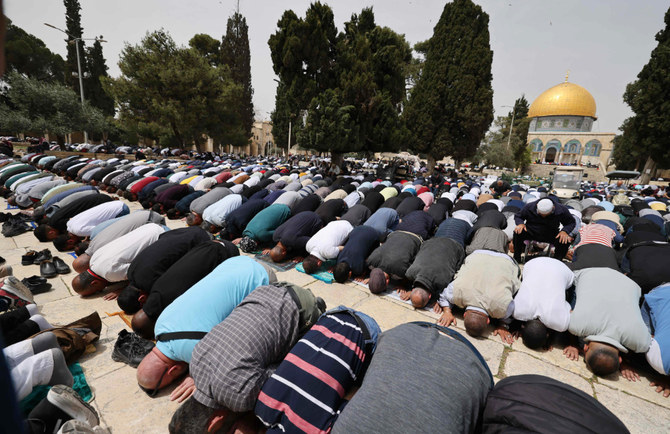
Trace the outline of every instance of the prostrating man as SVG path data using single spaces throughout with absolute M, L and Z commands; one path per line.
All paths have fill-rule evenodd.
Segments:
M 89 237 L 94 227 L 101 223 L 115 218 L 124 216 L 129 213 L 129 209 L 127 205 L 121 201 L 114 200 L 96 206 L 80 213 L 70 219 L 67 223 L 67 233 L 60 235 L 53 240 L 54 245 L 57 250 L 62 251 L 73 250 L 76 245 L 83 239 Z
M 513 316 L 515 320 L 523 321 L 521 336 L 525 345 L 532 349 L 538 349 L 545 345 L 549 336 L 549 329 L 558 332 L 565 332 L 569 327 L 571 306 L 566 300 L 566 291 L 572 286 L 574 279 L 574 274 L 562 261 L 547 257 L 537 257 L 525 263 L 522 275 L 522 281 L 518 292 L 514 298 L 514 309 Z
M 238 194 L 229 194 L 213 204 L 206 208 L 202 215 L 203 223 L 210 232 L 213 233 L 219 232 L 224 225 L 226 217 L 233 211 L 242 205 L 244 198 Z
M 516 227 L 514 231 L 513 241 L 514 249 L 514 257 L 517 262 L 521 261 L 521 254 L 525 249 L 524 241 L 531 240 L 552 243 L 555 247 L 555 259 L 562 260 L 567 252 L 572 240 L 569 234 L 575 228 L 575 220 L 565 206 L 546 198 L 527 203 L 515 216 Z M 563 226 L 559 232 L 559 225 Z
M 410 300 L 415 308 L 420 309 L 437 299 L 442 290 L 453 280 L 455 274 L 463 262 L 465 255 L 463 247 L 456 241 L 447 237 L 435 237 L 423 242 L 411 266 L 406 271 L 405 275 L 412 283 L 412 291 L 399 291 L 402 300 Z
M 193 226 L 202 224 L 203 220 L 202 216 L 206 208 L 222 199 L 224 197 L 232 193 L 229 188 L 223 187 L 215 187 L 204 195 L 194 200 L 189 207 L 190 213 L 187 217 L 187 223 L 189 226 Z
M 348 208 L 346 204 L 343 199 L 339 199 L 335 198 L 335 199 L 326 200 L 315 210 L 316 214 L 321 217 L 324 225 L 327 225 L 331 222 L 339 218 Z
M 137 378 L 139 386 L 149 393 L 154 393 L 173 382 L 177 378 L 187 371 L 195 345 L 213 328 L 224 320 L 243 299 L 257 288 L 277 281 L 274 273 L 246 255 L 227 259 L 204 278 L 190 288 L 164 309 L 156 322 L 155 329 L 157 345 L 141 362 L 137 370 Z
M 214 327 L 194 348 L 190 369 L 191 379 L 187 379 L 171 396 L 181 400 L 193 391 L 193 396 L 175 412 L 169 428 L 172 433 L 197 433 L 232 425 L 245 413 L 253 409 L 263 385 L 293 346 L 318 319 L 325 309 L 323 300 L 315 298 L 311 291 L 288 283 L 280 282 L 257 288 L 246 298 L 219 324 Z
M 325 260 L 336 259 L 340 252 L 344 248 L 344 244 L 349 234 L 353 229 L 352 225 L 348 222 L 344 220 L 336 220 L 329 223 L 315 234 L 306 244 L 306 250 L 309 254 L 304 260 L 302 264 L 305 272 L 308 274 L 316 273 Z
M 245 202 L 235 210 L 228 214 L 224 221 L 224 226 L 222 230 L 221 237 L 225 239 L 235 239 L 241 237 L 243 232 L 250 221 L 261 211 L 269 206 L 267 202 L 261 199 L 252 199 Z
M 370 226 L 357 226 L 350 232 L 347 240 L 337 257 L 337 263 L 333 273 L 335 280 L 339 283 L 343 283 L 352 276 L 360 276 L 366 273 L 368 269 L 366 262 L 367 257 L 379 246 L 379 232 L 374 228 Z
M 652 335 L 652 339 L 650 347 L 646 354 L 646 358 L 650 366 L 662 376 L 662 379 L 651 383 L 651 385 L 656 387 L 656 391 L 663 394 L 666 398 L 670 396 L 670 363 L 670 284 L 665 284 L 655 288 L 644 296 L 644 301 L 641 310 L 643 319 L 649 330 Z
M 452 305 L 465 309 L 464 318 L 464 323 L 467 333 L 475 337 L 482 336 L 486 330 L 491 318 L 505 321 L 510 320 L 514 309 L 513 298 L 520 286 L 520 270 L 516 262 L 508 254 L 485 250 L 477 250 L 466 257 L 463 264 L 456 274 L 455 278 L 444 290 L 440 296 L 438 303 L 442 310 L 442 315 L 438 322 L 441 325 L 447 326 L 455 321 L 451 310 Z M 512 343 L 513 339 L 507 328 L 507 323 L 500 321 L 493 335 L 500 335 L 503 342 Z
M 76 272 L 80 273 L 88 269 L 91 257 L 98 249 L 145 224 L 154 223 L 161 225 L 165 225 L 165 219 L 159 214 L 153 211 L 145 210 L 140 210 L 117 219 L 112 223 L 100 230 L 89 243 L 81 243 L 76 249 L 79 255 L 73 262 L 73 267 Z M 93 229 L 92 234 L 102 225 L 106 225 L 109 221 L 97 226 Z
M 620 272 L 607 268 L 591 268 L 575 271 L 575 290 L 576 302 L 571 314 L 569 330 L 573 335 L 583 339 L 585 343 L 583 348 L 585 361 L 587 365 L 595 375 L 604 376 L 612 374 L 620 369 L 621 358 L 618 353 L 632 351 L 638 353 L 647 353 L 651 344 L 651 336 L 643 320 L 639 307 L 641 289 L 635 282 Z M 578 348 L 570 346 L 563 350 L 567 357 L 576 360 L 578 352 Z
M 243 237 L 239 244 L 243 252 L 248 253 L 252 252 L 258 249 L 260 245 L 268 244 L 272 239 L 275 230 L 291 216 L 291 209 L 286 205 L 275 203 L 264 209 L 254 216 L 247 225 L 243 233 Z
M 339 306 L 323 315 L 304 337 L 298 341 L 273 374 L 262 387 L 255 408 L 255 414 L 269 428 L 269 432 L 288 431 L 313 431 L 328 432 L 346 403 L 345 397 L 352 389 L 358 379 L 363 378 L 375 349 L 378 338 L 381 331 L 375 320 L 364 314 L 343 306 Z
M 98 205 L 108 202 L 113 200 L 110 196 L 102 194 L 92 194 L 80 198 L 69 204 L 59 209 L 52 216 L 48 218 L 47 223 L 41 224 L 35 229 L 34 234 L 37 239 L 42 242 L 52 241 L 62 233 L 65 233 L 67 229 L 67 224 L 70 219 L 79 214 Z
M 278 244 L 270 251 L 270 257 L 275 262 L 281 262 L 286 258 L 287 254 L 296 255 L 300 255 L 305 254 L 305 247 L 310 238 L 320 230 L 323 226 L 323 222 L 319 216 L 314 212 L 310 211 L 303 211 L 290 218 L 278 227 L 273 234 L 273 241 Z
M 131 263 L 127 272 L 129 284 L 119 295 L 118 300 L 119 307 L 127 314 L 134 314 L 139 310 L 150 293 L 154 283 L 175 263 L 183 257 L 192 249 L 202 243 L 211 240 L 211 235 L 199 227 L 188 227 L 169 231 L 162 233 L 155 242 L 142 251 Z
M 384 241 L 389 234 L 396 229 L 400 221 L 397 211 L 391 208 L 379 208 L 365 221 L 364 225 L 375 228 L 379 234 L 380 241 Z
M 342 411 L 333 426 L 332 434 L 384 432 L 403 433 L 416 432 L 418 422 L 421 432 L 430 433 L 444 432 L 463 433 L 475 432 L 489 392 L 493 386 L 493 378 L 482 356 L 468 341 L 455 331 L 424 323 L 403 324 L 385 332 L 381 335 L 373 358 L 360 388 Z M 421 381 L 416 381 L 416 372 L 410 369 L 399 369 L 399 365 L 404 367 L 409 359 L 425 368 L 421 374 Z
M 111 283 L 120 282 L 127 280 L 127 272 L 131 262 L 147 247 L 156 241 L 161 234 L 165 232 L 166 228 L 150 222 L 109 243 L 97 250 L 90 259 L 89 268 L 75 277 L 72 282 L 72 289 L 82 296 L 87 296 L 103 290 Z M 114 299 L 116 294 L 108 295 L 108 299 Z
M 137 334 L 146 339 L 154 339 L 154 329 L 156 321 L 164 309 L 187 290 L 209 274 L 224 261 L 232 257 L 239 256 L 239 248 L 229 241 L 221 240 L 213 240 L 201 243 L 191 249 L 181 258 L 171 266 L 154 282 L 146 299 L 141 300 L 142 307 L 133 317 L 131 325 L 133 329 Z

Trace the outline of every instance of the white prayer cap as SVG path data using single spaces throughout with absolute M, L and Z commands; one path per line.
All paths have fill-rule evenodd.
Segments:
M 554 208 L 554 203 L 549 199 L 541 199 L 537 204 L 537 209 L 538 213 L 545 214 L 551 213 Z

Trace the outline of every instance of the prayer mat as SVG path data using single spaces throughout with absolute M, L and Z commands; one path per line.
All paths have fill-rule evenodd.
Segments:
M 10 210 L 18 209 L 20 207 L 16 206 L 12 206 L 8 204 L 7 203 L 7 208 L 5 209 Z
M 297 256 L 287 260 L 279 263 L 275 263 L 271 258 L 269 254 L 271 249 L 266 249 L 255 255 L 255 259 L 263 262 L 267 264 L 273 268 L 281 272 L 288 271 L 294 268 L 297 264 L 301 263 L 304 258 L 300 256 Z
M 93 400 L 93 394 L 87 382 L 81 365 L 77 362 L 76 362 L 68 366 L 68 367 L 74 378 L 74 383 L 72 388 L 77 392 L 84 401 L 89 402 Z M 47 395 L 52 386 L 46 386 L 42 385 L 34 388 L 32 392 L 19 403 L 21 410 L 26 417 Z
M 67 253 L 75 259 L 79 258 L 78 257 L 78 255 L 74 252 L 69 252 Z
M 335 280 L 332 272 L 336 264 L 336 260 L 331 260 L 324 262 L 319 272 L 315 274 L 310 274 L 315 278 L 324 282 L 330 284 Z M 302 261 L 295 266 L 296 270 L 306 274 L 302 265 Z

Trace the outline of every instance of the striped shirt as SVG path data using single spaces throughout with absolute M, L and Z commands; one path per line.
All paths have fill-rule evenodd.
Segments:
M 615 231 L 605 225 L 593 223 L 584 226 L 579 230 L 580 242 L 575 247 L 575 249 L 586 244 L 599 244 L 608 247 L 612 247 L 612 243 L 617 234 Z
M 323 315 L 312 328 L 294 347 L 263 387 L 258 397 L 255 413 L 268 428 L 268 432 L 294 432 L 323 433 L 328 432 L 346 403 L 344 397 L 362 373 L 365 365 L 364 335 L 355 318 L 348 311 Z

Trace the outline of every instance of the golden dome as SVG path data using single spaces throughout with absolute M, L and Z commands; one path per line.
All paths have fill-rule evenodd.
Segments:
M 587 116 L 596 119 L 596 105 L 595 100 L 591 94 L 584 88 L 574 83 L 570 83 L 566 81 L 550 88 L 538 96 L 531 105 L 527 117 L 556 116 L 564 115 L 581 116 Z

